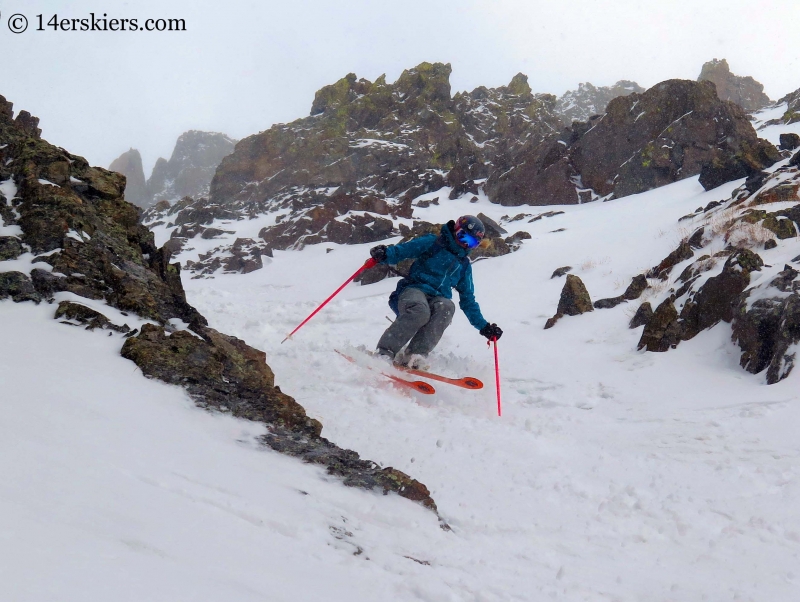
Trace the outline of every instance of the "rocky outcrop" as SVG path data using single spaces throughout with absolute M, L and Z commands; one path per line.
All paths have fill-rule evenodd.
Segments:
M 748 112 L 754 112 L 768 105 L 772 102 L 763 90 L 763 85 L 750 76 L 739 76 L 732 74 L 726 59 L 713 59 L 702 66 L 698 81 L 709 81 L 715 84 L 717 93 L 720 99 L 733 102 Z
M 794 347 L 800 340 L 800 284 L 797 280 L 800 273 L 787 264 L 778 275 L 768 283 L 747 292 L 741 299 L 735 310 L 733 322 L 733 337 L 743 352 L 740 361 L 743 368 L 754 374 L 766 369 L 766 379 L 769 384 L 774 384 L 787 377 L 794 365 L 796 357 Z
M 611 86 L 603 86 L 597 87 L 588 82 L 579 84 L 578 89 L 565 92 L 558 100 L 555 106 L 555 110 L 567 125 L 575 121 L 586 122 L 593 116 L 603 114 L 609 102 L 615 98 L 633 93 L 641 93 L 646 90 L 634 82 L 622 79 Z
M 669 79 L 640 94 L 635 93 L 612 100 L 606 108 L 605 114 L 552 135 L 543 142 L 530 142 L 508 161 L 505 171 L 493 170 L 484 186 L 492 201 L 505 205 L 536 204 L 572 204 L 590 201 L 599 197 L 617 198 L 645 191 L 702 173 L 701 183 L 708 188 L 720 183 L 748 175 L 780 159 L 780 154 L 771 144 L 759 138 L 742 109 L 731 103 L 720 101 L 711 83 Z
M 585 189 L 580 182 L 580 175 L 571 160 L 569 147 L 576 137 L 571 130 L 567 129 L 557 134 L 552 134 L 543 141 L 531 141 L 498 165 L 501 169 L 493 170 L 486 182 L 484 188 L 491 201 L 506 206 L 533 205 L 576 204 L 593 200 L 597 197 L 591 190 Z
M 195 328 L 191 331 L 180 331 L 169 334 L 162 327 L 146 324 L 138 336 L 126 339 L 121 351 L 122 356 L 133 361 L 145 375 L 173 384 L 183 385 L 192 396 L 203 403 L 216 408 L 226 407 L 236 416 L 297 430 L 310 436 L 319 436 L 322 426 L 319 422 L 307 417 L 303 408 L 274 385 L 274 376 L 266 361 L 265 354 L 248 346 L 241 340 L 225 335 L 205 326 Z
M 733 253 L 726 261 L 720 274 L 709 278 L 694 292 L 689 293 L 680 315 L 681 339 L 686 340 L 693 338 L 700 332 L 710 328 L 722 321 L 727 323 L 731 322 L 740 296 L 750 283 L 752 273 L 760 270 L 764 263 L 759 255 L 747 249 L 742 249 Z
M 19 271 L 4 271 L 0 260 L 0 299 L 11 297 L 15 302 L 51 300 L 61 290 L 118 309 L 124 316 L 135 314 L 147 321 L 139 333 L 114 322 L 101 312 L 73 300 L 59 304 L 54 317 L 69 324 L 127 332 L 121 353 L 150 377 L 183 387 L 200 406 L 265 423 L 268 430 L 263 442 L 273 448 L 327 467 L 331 474 L 341 476 L 346 484 L 392 492 L 416 501 L 435 511 L 436 507 L 426 487 L 402 472 L 360 459 L 357 453 L 339 448 L 320 436 L 322 424 L 308 417 L 300 404 L 276 387 L 264 353 L 208 327 L 206 319 L 186 301 L 178 263 L 170 263 L 169 247 L 155 248 L 152 233 L 139 222 L 139 210 L 122 198 L 126 179 L 120 174 L 87 165 L 87 161 L 41 139 L 37 119 L 24 112 L 14 119 L 11 105 L 0 95 L 0 182 L 16 193 L 0 202 L 3 226 L 20 226 L 18 245 L 26 245 L 35 256 L 30 276 Z M 3 248 L 16 253 L 14 245 L 4 241 Z
M 213 180 L 209 199 L 197 198 L 146 213 L 145 223 L 179 226 L 172 235 L 183 239 L 202 234 L 215 218 L 240 219 L 266 213 L 276 213 L 275 223 L 261 230 L 257 243 L 264 252 L 327 242 L 342 244 L 372 243 L 401 234 L 401 220 L 412 217 L 415 207 L 423 207 L 439 199 L 411 202 L 420 195 L 450 185 L 449 198 L 478 193 L 478 186 L 497 162 L 528 140 L 540 140 L 561 126 L 560 118 L 551 111 L 556 97 L 532 93 L 525 76 L 518 73 L 507 86 L 450 95 L 450 65 L 425 63 L 406 71 L 392 85 L 381 76 L 374 83 L 351 74 L 316 93 L 310 116 L 288 124 L 280 124 L 241 141 L 234 152 L 221 163 Z M 203 261 L 203 270 L 211 271 L 214 265 L 220 266 L 228 248 L 223 246 Z M 505 244 L 511 250 L 520 244 L 525 236 L 518 236 Z
M 678 344 L 680 340 L 680 328 L 678 324 L 678 313 L 671 298 L 667 298 L 657 308 L 645 325 L 644 329 L 637 347 L 640 351 L 642 349 L 653 352 L 664 352 Z
M 767 384 L 773 384 L 787 377 L 796 363 L 796 346 L 800 341 L 800 271 L 790 265 L 784 265 L 782 270 L 766 265 L 755 249 L 770 249 L 778 246 L 776 239 L 785 241 L 784 246 L 797 237 L 800 230 L 800 203 L 775 211 L 767 211 L 770 204 L 800 201 L 800 165 L 786 165 L 771 173 L 764 173 L 734 190 L 729 199 L 711 203 L 688 217 L 702 224 L 663 262 L 647 275 L 669 281 L 673 286 L 653 313 L 648 302 L 641 306 L 630 323 L 631 328 L 645 324 L 638 348 L 662 353 L 721 323 L 731 323 L 732 338 L 741 348 L 741 366 L 753 374 L 764 372 Z M 724 249 L 713 254 L 693 252 L 713 245 Z M 672 268 L 683 262 L 688 262 L 676 279 L 672 279 Z M 800 254 L 791 261 L 800 261 Z
M 781 104 L 786 103 L 787 107 L 781 121 L 785 124 L 790 124 L 800 122 L 800 88 L 780 99 L 777 104 Z
M 109 166 L 109 170 L 119 173 L 126 177 L 125 194 L 125 200 L 141 207 L 148 207 L 151 203 L 151 196 L 148 191 L 143 169 L 141 156 L 138 150 L 132 148 L 115 159 Z
M 477 193 L 477 182 L 486 177 L 493 165 L 527 139 L 540 140 L 562 124 L 552 111 L 554 96 L 533 94 L 524 75 L 516 75 L 508 85 L 493 89 L 481 87 L 469 93 L 450 94 L 450 64 L 424 63 L 403 72 L 397 81 L 389 84 L 383 76 L 372 82 L 350 74 L 316 94 L 309 117 L 274 127 L 241 141 L 220 166 L 212 182 L 209 202 L 235 209 L 240 213 L 279 213 L 279 221 L 259 234 L 271 248 L 282 249 L 327 241 L 347 244 L 377 241 L 400 234 L 396 219 L 412 217 L 414 197 L 450 184 L 453 196 Z
M 661 352 L 677 346 L 680 342 L 694 338 L 699 332 L 713 327 L 721 321 L 731 323 L 741 295 L 751 282 L 751 273 L 761 269 L 763 262 L 759 255 L 747 249 L 738 249 L 730 254 L 720 274 L 707 279 L 696 290 L 692 285 L 699 279 L 699 274 L 691 276 L 684 287 L 661 303 L 645 326 L 638 348 Z M 680 313 L 675 306 L 675 300 L 685 296 Z
M 159 157 L 147 182 L 149 205 L 162 200 L 174 201 L 188 196 L 196 198 L 208 196 L 211 181 L 223 158 L 233 152 L 236 141 L 221 133 L 191 130 L 179 136 L 169 161 Z
M 610 103 L 603 118 L 577 142 L 571 154 L 573 163 L 581 176 L 582 183 L 602 195 L 613 194 L 620 197 L 644 191 L 699 174 L 708 163 L 716 161 L 739 165 L 748 170 L 762 169 L 780 159 L 776 148 L 759 138 L 743 111 L 736 106 L 718 99 L 711 84 L 681 80 L 670 80 L 658 84 L 644 93 L 617 98 Z
M 513 154 L 529 140 L 542 140 L 562 125 L 554 96 L 547 94 L 534 94 L 529 86 L 527 76 L 519 72 L 506 87 L 488 88 L 481 86 L 469 93 L 456 93 L 453 98 L 454 111 L 472 145 L 470 152 L 484 164 L 480 169 L 470 167 L 467 175 L 474 179 L 487 177 L 490 169 L 503 163 L 504 159 Z M 454 175 L 465 165 L 462 160 L 448 176 L 449 182 L 465 181 Z
M 559 319 L 566 315 L 574 316 L 593 311 L 593 306 L 588 291 L 580 278 L 572 274 L 567 274 L 566 281 L 562 290 L 557 308 L 556 314 L 546 322 L 544 328 L 548 329 L 553 327 Z

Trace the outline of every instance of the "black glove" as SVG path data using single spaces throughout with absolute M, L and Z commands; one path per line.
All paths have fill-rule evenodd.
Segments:
M 386 245 L 379 245 L 370 249 L 370 256 L 378 262 L 381 263 L 386 260 L 386 249 L 387 249 Z
M 492 323 L 486 325 L 479 331 L 481 335 L 485 337 L 491 341 L 493 339 L 498 339 L 502 336 L 503 332 L 496 324 Z

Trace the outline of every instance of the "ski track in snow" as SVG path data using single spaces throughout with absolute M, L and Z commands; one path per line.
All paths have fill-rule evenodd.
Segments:
M 194 280 L 184 273 L 188 298 L 216 328 L 265 351 L 278 385 L 324 423 L 323 436 L 370 459 L 401 470 L 427 484 L 452 532 L 441 531 L 432 513 L 402 498 L 348 488 L 322 471 L 257 445 L 260 425 L 197 409 L 181 389 L 143 378 L 133 364 L 119 357 L 120 335 L 85 331 L 52 321 L 54 306 L 0 302 L 0 329 L 9 343 L 0 347 L 0 471 L 0 598 L 17 601 L 66 600 L 475 601 L 539 600 L 652 602 L 738 600 L 793 602 L 800 592 L 800 463 L 798 370 L 776 386 L 741 370 L 728 325 L 721 324 L 663 355 L 634 350 L 642 329 L 626 329 L 637 302 L 562 320 L 552 329 L 543 331 L 544 321 L 554 313 L 564 278 L 549 279 L 553 269 L 571 264 L 595 300 L 621 294 L 633 276 L 660 262 L 692 226 L 676 218 L 729 195 L 741 180 L 704 193 L 695 177 L 643 194 L 609 202 L 556 208 L 566 214 L 505 226 L 532 234 L 517 253 L 474 264 L 477 298 L 486 317 L 506 330 L 499 344 L 505 415 L 496 417 L 492 352 L 459 311 L 434 355 L 432 368 L 449 375 L 481 377 L 487 387 L 474 393 L 436 382 L 437 395 L 425 396 L 398 390 L 386 379 L 340 358 L 333 349 L 373 348 L 391 315 L 386 302 L 396 279 L 364 287 L 353 284 L 283 346 L 279 342 L 366 259 L 370 245 L 346 246 L 324 243 L 296 252 L 279 252 L 261 271 Z M 449 201 L 439 190 L 440 205 L 415 210 L 415 217 L 438 222 L 481 210 L 491 217 L 547 211 L 553 207 L 499 207 L 488 202 Z M 782 265 L 792 241 L 781 241 L 776 249 L 760 252 L 768 264 Z

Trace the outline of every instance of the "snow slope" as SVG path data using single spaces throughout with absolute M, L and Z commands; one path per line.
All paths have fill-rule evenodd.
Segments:
M 321 471 L 257 445 L 264 426 L 198 410 L 181 389 L 143 378 L 132 363 L 119 356 L 120 335 L 85 331 L 52 321 L 54 306 L 0 303 L 0 330 L 11 344 L 0 345 L 0 385 L 3 415 L 0 431 L 0 600 L 12 602 L 129 600 L 133 601 L 262 600 L 374 600 L 385 594 L 402 598 L 408 591 L 403 575 L 423 574 L 425 567 L 403 557 L 424 555 L 427 550 L 410 536 L 417 531 L 426 532 L 432 544 L 445 537 L 432 513 L 397 496 L 388 497 L 345 487 Z M 381 543 L 387 533 L 394 534 L 388 546 Z
M 281 339 L 366 258 L 369 246 L 351 247 L 323 244 L 297 252 L 277 252 L 271 264 L 255 273 L 185 281 L 189 298 L 219 328 L 264 349 L 282 387 L 324 423 L 326 437 L 403 471 L 425 482 L 454 532 L 434 545 L 425 529 L 415 532 L 432 567 L 419 577 L 406 577 L 410 589 L 397 599 L 508 600 L 730 600 L 796 600 L 800 546 L 800 522 L 794 509 L 800 497 L 798 374 L 771 388 L 738 367 L 739 350 L 730 341 L 730 326 L 723 324 L 663 355 L 635 351 L 641 329 L 628 330 L 626 325 L 638 303 L 564 319 L 545 332 L 544 321 L 553 314 L 564 279 L 549 279 L 554 268 L 571 264 L 595 299 L 621 294 L 631 277 L 660 262 L 685 234 L 676 218 L 714 200 L 727 198 L 740 181 L 707 192 L 692 178 L 661 189 L 607 203 L 558 208 L 566 213 L 529 224 L 526 219 L 509 224 L 532 233 L 518 253 L 474 264 L 477 295 L 486 316 L 506 329 L 499 346 L 504 386 L 504 417 L 495 416 L 492 386 L 476 394 L 439 385 L 436 397 L 411 399 L 333 353 L 335 347 L 363 345 L 371 350 L 387 323 L 386 299 L 396 281 L 348 289 L 290 342 L 280 346 Z M 491 353 L 460 312 L 439 347 L 433 366 L 457 376 L 469 373 L 492 383 Z M 497 220 L 510 210 L 481 200 L 477 206 L 460 199 L 417 211 L 414 216 L 436 222 L 481 210 Z M 429 598 L 423 591 L 433 582 L 450 596 Z
M 554 268 L 571 264 L 595 299 L 621 294 L 632 277 L 662 260 L 685 234 L 677 218 L 731 193 L 738 181 L 705 193 L 695 178 L 612 202 L 554 208 L 566 213 L 530 223 L 524 218 L 505 227 L 531 233 L 519 252 L 474 264 L 477 297 L 487 317 L 506 330 L 499 344 L 505 415 L 496 417 L 492 385 L 477 393 L 438 385 L 435 397 L 413 396 L 335 355 L 334 348 L 372 347 L 387 324 L 386 298 L 396 281 L 349 287 L 290 342 L 281 339 L 367 258 L 369 246 L 316 245 L 300 251 L 280 252 L 261 271 L 185 281 L 188 297 L 216 328 L 264 350 L 280 386 L 324 423 L 324 436 L 365 456 L 408 473 L 428 486 L 452 532 L 441 531 L 433 514 L 408 500 L 343 487 L 319 470 L 256 445 L 261 426 L 196 409 L 182 390 L 142 378 L 131 363 L 117 356 L 119 336 L 86 332 L 52 321 L 54 306 L 0 302 L 0 330 L 12 344 L 0 346 L 0 387 L 4 420 L 0 424 L 0 600 L 183 600 L 410 601 L 603 600 L 647 602 L 739 600 L 793 602 L 800 592 L 800 463 L 798 371 L 775 386 L 740 369 L 728 325 L 722 324 L 663 355 L 635 351 L 640 332 L 626 326 L 638 302 L 561 320 L 552 330 L 543 330 L 544 321 L 554 313 L 564 278 L 549 279 Z M 471 374 L 492 383 L 492 355 L 459 311 L 434 356 L 434 367 L 454 375 Z M 510 210 L 481 199 L 475 205 L 459 199 L 416 210 L 415 216 L 434 222 L 481 211 L 498 220 Z M 782 257 L 791 241 L 783 241 L 763 258 Z M 250 228 L 246 221 L 223 225 L 225 229 Z M 540 213 L 549 209 L 518 207 L 510 211 Z

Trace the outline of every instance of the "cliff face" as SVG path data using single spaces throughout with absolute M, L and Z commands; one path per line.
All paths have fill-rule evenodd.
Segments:
M 199 197 L 208 195 L 210 183 L 222 159 L 233 151 L 236 141 L 221 133 L 191 130 L 181 135 L 178 139 L 169 161 L 159 157 L 147 184 L 151 204 L 163 200 L 173 201 L 188 196 Z
M 148 207 L 151 203 L 151 197 L 148 192 L 142 164 L 141 156 L 138 150 L 132 148 L 110 163 L 109 170 L 117 172 L 125 176 L 126 180 L 125 195 L 126 200 L 141 207 Z
M 374 83 L 351 74 L 316 93 L 310 117 L 277 126 L 241 141 L 233 153 L 223 160 L 211 184 L 210 204 L 249 214 L 276 211 L 284 213 L 278 225 L 263 230 L 261 236 L 273 249 L 328 240 L 345 243 L 379 240 L 398 232 L 392 220 L 411 216 L 411 199 L 449 184 L 455 195 L 477 192 L 478 180 L 486 177 L 499 157 L 513 150 L 525 140 L 540 140 L 562 126 L 559 118 L 553 112 L 554 96 L 532 94 L 524 75 L 517 75 L 509 85 L 494 89 L 479 88 L 470 93 L 450 97 L 450 65 L 425 63 L 404 72 L 393 85 L 380 76 Z M 346 214 L 355 211 L 376 214 L 372 216 Z
M 146 209 L 159 201 L 164 200 L 172 202 L 188 196 L 196 198 L 207 196 L 211 180 L 222 159 L 233 151 L 236 142 L 224 134 L 191 130 L 181 135 L 178 139 L 170 160 L 159 158 L 149 179 L 145 181 L 140 152 L 135 149 L 130 149 L 112 162 L 109 169 L 125 176 L 127 180 L 125 195 L 126 200 Z
M 616 198 L 641 192 L 701 173 L 705 170 L 708 174 L 704 184 L 712 187 L 772 164 L 779 159 L 778 151 L 769 143 L 759 139 L 743 110 L 731 103 L 720 101 L 711 83 L 669 79 L 642 93 L 619 97 L 610 102 L 604 115 L 596 117 L 586 124 L 578 123 L 551 137 L 543 144 L 527 144 L 510 162 L 514 169 L 493 172 L 484 186 L 491 199 L 505 205 L 538 204 L 570 204 L 612 195 Z
M 734 102 L 746 111 L 751 112 L 759 110 L 772 102 L 763 91 L 763 85 L 750 76 L 737 76 L 731 72 L 726 59 L 714 59 L 703 65 L 697 81 L 710 81 L 715 84 L 718 95 L 720 99 Z

